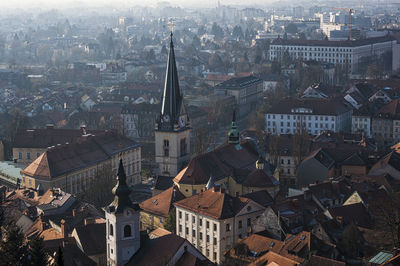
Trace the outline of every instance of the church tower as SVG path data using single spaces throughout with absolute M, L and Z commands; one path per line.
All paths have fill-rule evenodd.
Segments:
M 187 164 L 190 158 L 190 132 L 191 130 L 189 120 L 180 90 L 172 37 L 173 35 L 171 31 L 170 40 L 170 45 L 166 73 L 165 81 L 162 99 L 162 105 L 160 115 L 157 121 L 155 129 L 155 161 L 158 166 L 158 175 L 175 177 L 180 170 Z
M 133 255 L 137 252 L 140 247 L 140 208 L 138 204 L 133 204 L 128 195 L 132 192 L 126 182 L 126 176 L 122 160 L 121 158 L 120 161 L 117 176 L 117 183 L 112 192 L 114 195 L 114 201 L 108 206 L 104 208 L 106 220 L 106 232 L 107 254 L 107 265 L 117 266 L 126 264 Z

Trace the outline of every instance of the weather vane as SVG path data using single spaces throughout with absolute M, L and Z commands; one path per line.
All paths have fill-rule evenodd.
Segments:
M 175 26 L 173 21 L 171 18 L 168 23 L 168 26 L 171 32 L 172 33 L 174 29 L 174 25 Z

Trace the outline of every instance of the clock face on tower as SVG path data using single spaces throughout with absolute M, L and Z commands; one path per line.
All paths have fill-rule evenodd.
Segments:
M 179 119 L 179 123 L 180 127 L 184 127 L 185 125 L 185 117 L 184 116 L 180 116 Z

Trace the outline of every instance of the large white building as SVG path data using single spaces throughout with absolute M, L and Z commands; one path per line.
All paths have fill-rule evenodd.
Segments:
M 220 187 L 215 187 L 206 191 L 180 201 L 175 203 L 176 211 L 176 234 L 186 239 L 212 262 L 220 264 L 223 259 L 224 253 L 235 245 L 238 239 L 249 235 L 251 231 L 251 224 L 266 208 L 247 198 L 241 197 L 233 197 L 228 194 L 223 192 Z
M 292 59 L 313 60 L 343 65 L 343 66 L 348 65 L 350 72 L 357 72 L 359 64 L 361 63 L 363 58 L 379 56 L 387 52 L 391 52 L 396 49 L 396 45 L 397 41 L 390 37 L 386 36 L 385 37 L 381 37 L 358 40 L 335 41 L 323 40 L 315 40 L 285 39 L 279 38 L 273 41 L 270 46 L 269 55 L 271 60 L 276 60 L 282 57 L 287 52 Z
M 266 127 L 267 133 L 280 135 L 281 134 L 294 134 L 301 131 L 316 135 L 324 131 L 329 130 L 335 132 L 350 132 L 351 128 L 352 109 L 348 106 L 340 99 L 288 99 L 290 98 L 282 100 L 271 108 L 265 115 Z

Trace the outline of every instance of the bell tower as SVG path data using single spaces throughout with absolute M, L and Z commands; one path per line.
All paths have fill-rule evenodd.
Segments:
M 187 164 L 190 158 L 190 131 L 191 131 L 189 118 L 184 104 L 183 97 L 180 91 L 179 82 L 175 58 L 173 42 L 173 35 L 171 31 L 170 38 L 170 44 L 168 58 L 165 81 L 162 99 L 162 105 L 160 115 L 156 122 L 155 131 L 155 161 L 158 166 L 158 175 L 175 177 L 180 170 Z
M 117 177 L 117 183 L 111 192 L 115 195 L 113 202 L 108 206 L 104 208 L 106 220 L 107 265 L 117 266 L 126 264 L 129 260 L 140 248 L 140 208 L 138 204 L 132 203 L 129 197 L 131 191 L 129 187 L 126 183 L 126 176 L 121 158 L 120 160 Z

